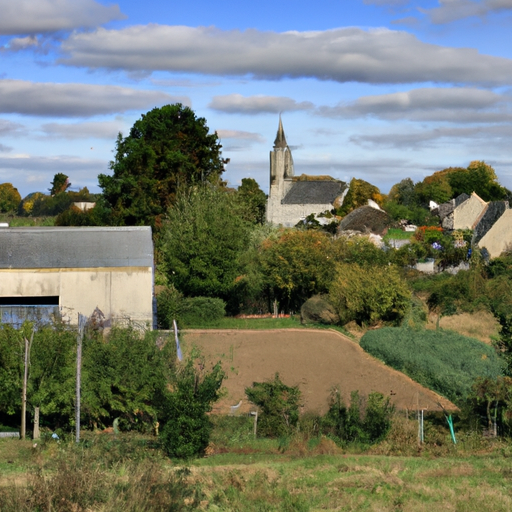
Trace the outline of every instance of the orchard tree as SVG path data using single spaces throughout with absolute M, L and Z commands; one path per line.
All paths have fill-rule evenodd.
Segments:
M 163 217 L 170 205 L 174 203 L 178 191 L 202 183 L 218 183 L 226 162 L 221 156 L 221 146 L 216 133 L 210 134 L 205 118 L 198 118 L 190 108 L 179 104 L 175 104 L 153 109 L 136 121 L 126 138 L 119 134 L 116 143 L 115 161 L 110 162 L 111 175 L 99 174 L 99 184 L 102 189 L 106 206 L 111 208 L 112 222 L 118 225 L 149 225 L 159 229 Z

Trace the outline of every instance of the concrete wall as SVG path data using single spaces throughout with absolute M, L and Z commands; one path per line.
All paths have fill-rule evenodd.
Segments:
M 111 318 L 115 321 L 124 321 L 129 320 L 152 327 L 153 317 L 152 307 L 153 285 L 152 267 L 102 267 L 98 268 L 36 269 L 0 269 L 0 297 L 11 297 L 58 296 L 63 319 L 76 325 L 78 312 L 88 316 L 98 307 L 107 319 Z
M 473 229 L 475 223 L 480 217 L 487 206 L 486 202 L 482 200 L 479 196 L 473 193 L 470 198 L 465 201 L 457 207 L 455 209 L 453 213 L 453 229 Z
M 491 258 L 499 257 L 504 251 L 512 249 L 512 209 L 507 209 L 482 238 L 478 243 L 479 247 L 481 248 L 485 247 L 488 251 Z

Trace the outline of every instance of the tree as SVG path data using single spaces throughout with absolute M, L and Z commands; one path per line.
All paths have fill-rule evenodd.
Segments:
M 174 207 L 169 210 L 167 218 L 164 222 L 159 243 L 163 270 L 169 281 L 186 296 L 202 296 L 223 298 L 229 304 L 232 300 L 232 292 L 235 286 L 235 281 L 240 272 L 240 256 L 249 245 L 251 226 L 244 218 L 247 209 L 237 201 L 236 194 L 221 189 L 205 186 L 179 194 Z
M 309 298 L 314 295 L 326 292 L 333 273 L 334 263 L 332 237 L 324 232 L 312 230 L 282 230 L 278 237 L 272 236 L 266 239 L 261 245 L 259 259 L 261 272 L 264 277 L 265 282 L 270 299 L 275 299 L 279 302 L 281 310 L 290 311 L 299 311 L 303 303 Z
M 349 189 L 341 207 L 337 211 L 338 215 L 344 216 L 346 215 L 355 209 L 368 203 L 368 199 L 371 199 L 379 204 L 382 204 L 383 199 L 378 188 L 375 186 L 363 180 L 352 178 L 349 187 Z
M 10 183 L 4 183 L 0 185 L 0 213 L 16 212 L 21 201 L 21 197 L 17 189 Z
M 52 182 L 51 183 L 52 186 L 49 190 L 52 196 L 59 194 L 66 191 L 71 185 L 68 176 L 62 173 L 55 174 Z
M 267 196 L 260 188 L 257 182 L 251 178 L 242 178 L 241 184 L 238 188 L 238 195 L 241 200 L 247 204 L 250 216 L 249 220 L 254 223 L 261 224 L 265 223 L 266 208 Z
M 170 205 L 174 203 L 178 191 L 189 188 L 200 183 L 218 183 L 226 162 L 221 156 L 221 146 L 216 133 L 210 134 L 205 118 L 198 118 L 190 108 L 179 104 L 175 104 L 153 109 L 136 121 L 126 138 L 119 134 L 117 139 L 115 160 L 110 162 L 111 176 L 100 174 L 98 178 L 107 206 L 111 208 L 113 222 L 118 225 L 149 225 L 159 229 L 163 217 Z

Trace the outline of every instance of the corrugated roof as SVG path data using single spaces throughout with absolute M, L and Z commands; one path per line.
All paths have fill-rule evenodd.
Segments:
M 0 228 L 0 268 L 26 269 L 31 268 L 66 268 L 111 267 L 148 267 L 153 265 L 153 247 L 150 227 L 24 227 L 22 228 Z
M 332 204 L 336 198 L 340 195 L 346 186 L 344 182 L 332 180 L 333 181 L 298 181 L 294 183 L 282 201 L 282 204 Z

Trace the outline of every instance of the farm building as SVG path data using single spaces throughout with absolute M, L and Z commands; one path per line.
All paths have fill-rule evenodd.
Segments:
M 134 322 L 152 327 L 154 323 L 153 290 L 153 247 L 150 227 L 29 227 L 17 228 L 1 227 L 0 232 L 0 306 L 1 320 L 5 323 L 20 324 L 25 319 L 45 322 L 57 317 L 70 324 L 77 324 L 79 313 L 89 317 L 94 312 L 107 322 Z

